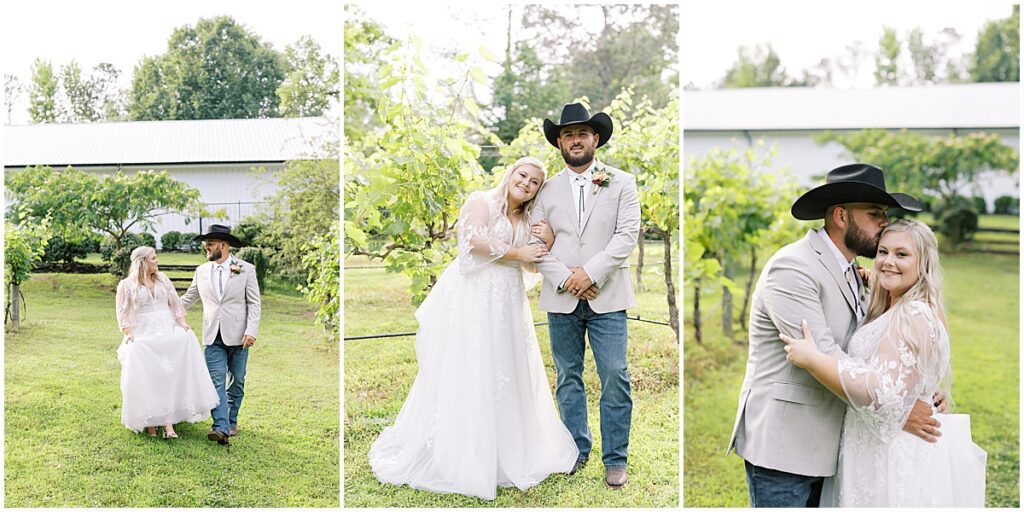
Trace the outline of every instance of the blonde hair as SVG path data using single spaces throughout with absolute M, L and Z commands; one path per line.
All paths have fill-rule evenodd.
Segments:
M 891 232 L 897 233 L 904 232 L 911 234 L 913 249 L 917 256 L 918 280 L 898 300 L 906 302 L 917 300 L 928 304 L 935 314 L 937 319 L 945 318 L 941 295 L 942 279 L 937 239 L 931 229 L 921 221 L 910 219 L 901 219 L 890 224 L 882 231 L 881 235 Z M 873 320 L 880 316 L 889 308 L 890 292 L 880 286 L 880 280 L 876 277 L 871 284 L 871 297 L 866 316 L 865 323 Z
M 494 188 L 492 192 L 501 212 L 507 214 L 508 204 L 508 191 L 511 178 L 514 172 L 520 167 L 527 165 L 532 165 L 540 169 L 544 177 L 541 184 L 542 188 L 546 180 L 547 174 L 543 162 L 536 158 L 527 156 L 519 159 L 508 168 L 498 186 Z M 537 193 L 530 199 L 522 203 L 516 211 L 511 213 L 517 215 L 523 220 L 529 220 L 529 216 L 536 199 L 539 194 L 541 189 L 539 187 Z
M 137 283 L 142 285 L 148 287 L 155 282 L 151 273 L 147 271 L 148 267 L 147 258 L 156 252 L 153 247 L 145 246 L 139 246 L 131 252 L 129 270 L 127 281 L 133 284 Z

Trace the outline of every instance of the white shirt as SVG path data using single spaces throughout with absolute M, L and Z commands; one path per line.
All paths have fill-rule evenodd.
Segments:
M 582 227 L 587 212 L 586 208 L 589 201 L 588 195 L 592 193 L 592 186 L 588 187 L 592 182 L 593 169 L 597 161 L 595 158 L 583 173 L 576 173 L 567 167 L 574 204 L 575 210 L 579 218 L 579 226 Z M 580 193 L 580 188 L 583 188 L 583 194 Z M 581 209 L 581 199 L 583 203 Z
M 213 266 L 211 270 L 211 285 L 213 286 L 214 292 L 218 294 L 218 299 L 223 299 L 223 292 L 226 288 L 230 275 L 230 265 L 231 259 L 229 258 L 222 263 L 213 262 Z M 220 279 L 220 283 L 217 282 L 218 278 Z
M 858 322 L 862 321 L 866 313 L 863 309 L 860 300 L 861 285 L 860 280 L 857 275 L 856 266 L 854 261 L 847 260 L 825 231 L 824 227 L 815 230 L 819 237 L 823 239 L 836 258 L 840 268 L 844 274 L 852 277 L 847 280 L 849 286 L 855 297 L 855 306 Z

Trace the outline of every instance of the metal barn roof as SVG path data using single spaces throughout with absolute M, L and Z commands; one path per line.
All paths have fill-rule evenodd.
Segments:
M 163 121 L 147 121 L 74 124 L 48 124 L 3 126 L 5 167 L 22 167 L 35 165 L 66 166 L 216 163 L 278 162 L 323 157 L 322 143 L 337 139 L 337 125 L 326 118 L 291 118 Z
M 938 129 L 1019 128 L 1020 83 L 982 83 L 905 87 L 884 87 L 851 90 L 795 87 L 726 89 L 706 91 L 683 91 L 683 127 L 687 131 L 786 130 L 803 130 L 883 128 Z

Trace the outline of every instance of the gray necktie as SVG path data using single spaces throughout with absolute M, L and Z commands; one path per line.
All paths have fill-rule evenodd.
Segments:
M 218 299 L 222 299 L 224 294 L 223 283 L 222 276 L 223 278 L 223 268 L 221 265 L 217 265 L 218 272 L 217 277 Z
M 576 178 L 576 184 L 579 188 L 579 200 L 578 221 L 578 225 L 582 226 L 584 216 L 585 208 L 585 196 L 584 192 L 586 181 L 583 175 L 578 175 Z

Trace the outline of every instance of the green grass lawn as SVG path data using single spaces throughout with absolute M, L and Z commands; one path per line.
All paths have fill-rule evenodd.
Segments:
M 670 327 L 631 321 L 628 355 L 634 405 L 629 458 L 629 482 L 623 490 L 609 491 L 603 483 L 604 469 L 600 461 L 600 443 L 598 401 L 600 387 L 592 357 L 588 350 L 584 376 L 595 449 L 585 470 L 572 476 L 555 475 L 527 491 L 500 488 L 493 502 L 457 495 L 445 495 L 379 483 L 371 472 L 367 457 L 368 449 L 384 427 L 392 423 L 411 386 L 417 370 L 413 336 L 345 342 L 345 412 L 348 420 L 344 437 L 345 507 L 676 507 L 679 503 L 679 442 L 678 347 Z M 351 258 L 345 261 L 345 336 L 415 331 L 417 327 L 408 293 L 408 278 L 372 268 L 355 269 L 351 267 L 376 265 L 361 258 Z M 665 287 L 660 269 L 661 242 L 647 247 L 644 284 L 648 289 L 638 294 L 638 307 L 627 313 L 651 319 L 668 320 Z M 551 387 L 555 376 L 546 326 L 536 328 Z M 538 288 L 530 292 L 534 321 L 546 321 L 546 316 L 536 308 Z
M 227 448 L 206 440 L 211 421 L 178 425 L 179 440 L 167 441 L 133 433 L 120 424 L 120 366 L 115 353 L 121 338 L 115 322 L 113 304 L 116 279 L 109 275 L 38 274 L 22 287 L 29 308 L 20 333 L 5 335 L 5 507 L 339 507 L 339 356 L 337 346 L 329 345 L 314 320 L 314 309 L 289 286 L 272 282 L 265 293 L 259 341 L 249 358 L 245 401 L 240 414 L 240 433 Z M 200 305 L 189 310 L 188 322 L 199 332 L 202 322 Z
M 157 251 L 158 261 L 160 265 L 198 265 L 206 261 L 205 255 L 198 253 L 189 253 L 167 252 Z M 96 264 L 106 264 L 102 260 L 100 253 L 91 253 L 85 258 L 79 261 L 83 263 Z
M 972 254 L 942 255 L 945 282 L 944 295 L 951 337 L 954 376 L 953 395 L 957 412 L 970 414 L 974 441 L 988 453 L 986 506 L 1017 508 L 1019 504 L 1019 261 L 1017 256 Z M 685 320 L 684 503 L 685 507 L 748 507 L 749 503 L 742 460 L 734 454 L 724 455 L 733 424 L 747 356 L 745 332 L 737 332 L 735 342 L 720 335 L 720 310 L 713 310 L 720 302 L 718 294 L 702 296 L 705 339 L 701 345 L 694 341 L 691 310 L 684 311 Z M 686 304 L 692 305 L 692 289 L 686 289 Z M 745 319 L 736 325 L 741 329 L 747 324 Z

